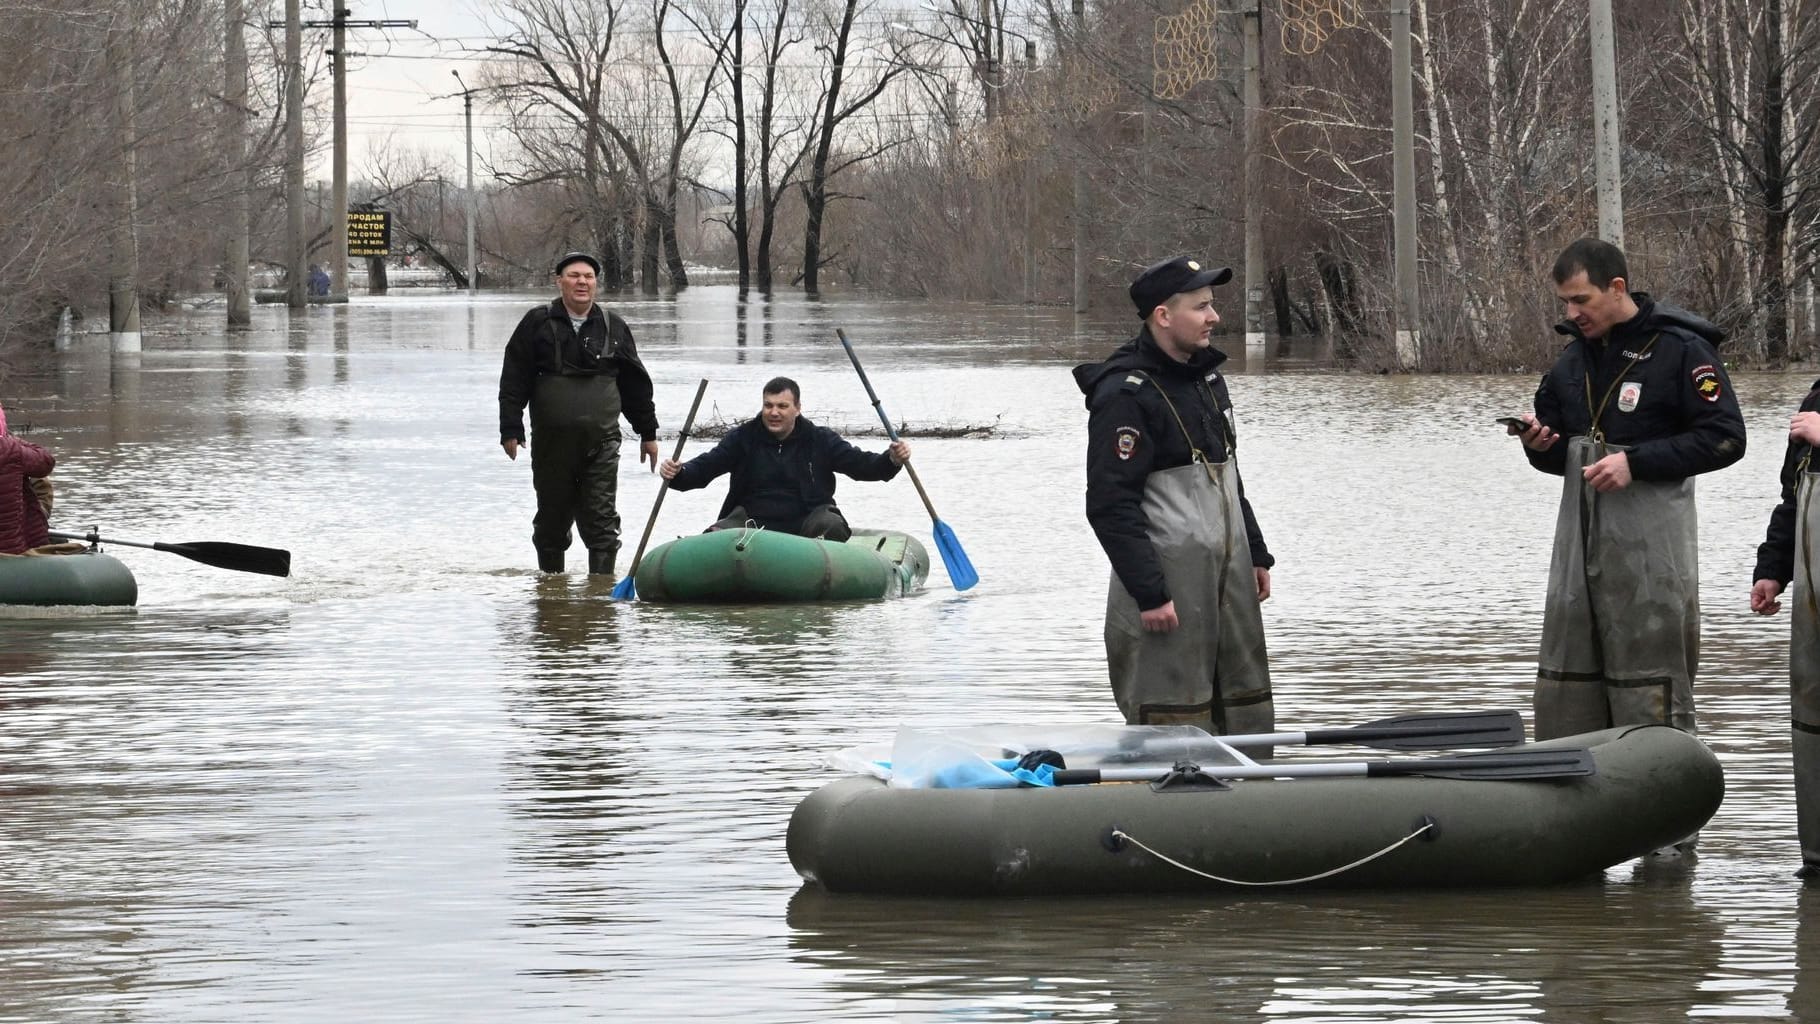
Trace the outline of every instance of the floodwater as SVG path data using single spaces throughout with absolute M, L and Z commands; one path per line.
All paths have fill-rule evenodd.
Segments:
M 141 357 L 77 350 L 21 362 L 0 391 L 14 425 L 59 453 L 57 524 L 142 541 L 225 540 L 291 549 L 290 580 L 215 570 L 170 554 L 116 547 L 142 584 L 136 614 L 0 620 L 0 1018 L 9 1021 L 696 1021 L 1631 1021 L 1820 1019 L 1820 895 L 1799 888 L 1788 765 L 1785 621 L 1747 614 L 1749 573 L 1775 493 L 1783 423 L 1809 382 L 1802 374 L 1739 378 L 1753 445 L 1742 465 L 1702 480 L 1703 732 L 1727 767 L 1728 796 L 1691 865 L 1622 865 L 1585 884 L 1527 891 L 1360 893 L 1261 891 L 1194 897 L 973 902 L 833 898 L 801 887 L 784 854 L 783 831 L 795 801 L 833 776 L 819 759 L 843 745 L 887 739 L 898 722 L 1115 722 L 1099 638 L 1107 566 L 1082 518 L 1084 411 L 1067 369 L 1108 349 L 1135 325 L 1122 315 L 1082 325 L 1055 311 L 853 300 L 739 305 L 726 288 L 696 288 L 680 299 L 623 303 L 655 381 L 666 455 L 698 378 L 712 380 L 704 415 L 745 417 L 772 374 L 798 378 L 809 418 L 850 430 L 876 422 L 832 330 L 852 336 L 889 413 L 914 427 L 992 426 L 988 437 L 912 439 L 924 485 L 980 572 L 979 587 L 957 594 L 937 565 L 927 591 L 893 603 L 797 608 L 675 609 L 609 600 L 609 584 L 532 573 L 530 468 L 497 448 L 495 392 L 501 345 L 532 296 L 397 296 L 301 313 L 258 307 L 254 332 L 224 338 L 215 309 L 149 338 Z M 1522 410 L 1533 376 L 1382 377 L 1322 371 L 1319 353 L 1255 354 L 1233 366 L 1245 481 L 1279 565 L 1266 611 L 1281 724 L 1339 726 L 1406 711 L 1527 707 L 1558 482 L 1531 471 L 1492 418 Z M 840 489 L 854 523 L 927 531 L 929 522 L 908 480 Z M 659 488 L 628 445 L 620 479 L 629 554 Z M 695 532 L 714 517 L 721 491 L 669 494 L 655 536 Z

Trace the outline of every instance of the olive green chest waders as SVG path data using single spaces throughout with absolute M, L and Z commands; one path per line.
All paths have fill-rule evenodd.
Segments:
M 590 572 L 612 575 L 614 556 L 620 545 L 620 519 L 616 509 L 617 472 L 621 439 L 619 424 L 622 403 L 614 375 L 545 375 L 537 377 L 530 403 L 532 473 L 538 508 L 533 521 L 533 542 L 539 553 L 540 565 L 561 567 L 561 555 L 570 545 L 572 523 L 590 552 Z
M 1696 730 L 1692 687 L 1699 651 L 1698 561 L 1693 479 L 1670 482 L 1635 481 L 1616 491 L 1600 493 L 1584 481 L 1581 469 L 1626 448 L 1576 436 L 1570 440 L 1550 571 L 1534 702 L 1534 738 L 1541 740 L 1625 725 L 1666 723 L 1691 734 Z
M 1820 553 L 1814 549 L 1820 541 L 1820 502 L 1816 502 L 1817 474 L 1804 469 L 1798 477 L 1794 577 L 1791 598 L 1791 638 L 1790 661 L 1792 743 L 1798 831 L 1804 866 L 1820 867 L 1820 603 L 1820 594 L 1816 590 L 1816 570 L 1820 568 Z
M 1136 603 L 1114 573 L 1109 588 L 1105 633 L 1111 683 L 1118 704 L 1129 724 L 1193 724 L 1216 734 L 1274 732 L 1274 717 L 1261 613 L 1238 492 L 1236 462 L 1196 463 L 1149 474 L 1142 506 L 1180 625 L 1169 633 L 1144 632 Z

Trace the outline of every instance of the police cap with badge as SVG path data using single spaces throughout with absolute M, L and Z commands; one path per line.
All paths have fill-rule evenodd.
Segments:
M 1202 264 L 1186 256 L 1178 256 L 1149 266 L 1131 283 L 1129 293 L 1141 318 L 1147 318 L 1154 309 L 1175 295 L 1204 287 L 1222 285 L 1232 278 L 1231 268 L 1203 268 Z

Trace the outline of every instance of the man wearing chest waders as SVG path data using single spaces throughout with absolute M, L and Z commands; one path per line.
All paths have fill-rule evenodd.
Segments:
M 622 413 L 641 438 L 640 462 L 658 463 L 652 381 L 637 355 L 631 331 L 622 317 L 603 311 L 594 300 L 599 264 L 593 256 L 575 251 L 562 257 L 555 266 L 560 297 L 525 314 L 507 344 L 499 388 L 500 434 L 503 451 L 513 460 L 526 438 L 522 414 L 530 406 L 532 473 L 537 505 L 532 534 L 540 571 L 562 572 L 573 525 L 589 551 L 589 573 L 612 576 L 620 543 L 620 519 L 616 507 L 617 472 L 621 439 L 618 420 Z
M 1798 833 L 1802 862 L 1797 877 L 1820 880 L 1820 602 L 1815 583 L 1820 561 L 1814 550 L 1820 535 L 1820 502 L 1815 502 L 1815 488 L 1820 485 L 1820 462 L 1813 455 L 1820 442 L 1820 381 L 1815 382 L 1789 423 L 1789 440 L 1781 473 L 1782 499 L 1771 515 L 1765 540 L 1759 547 L 1750 598 L 1751 611 L 1770 616 L 1782 607 L 1778 599 L 1790 582 L 1796 583 L 1792 601 L 1790 661 L 1792 745 Z
M 1148 267 L 1129 288 L 1145 327 L 1102 363 L 1081 365 L 1073 371 L 1089 408 L 1086 514 L 1113 567 L 1104 628 L 1111 684 L 1120 709 L 1130 724 L 1194 724 L 1215 734 L 1273 732 L 1274 716 L 1259 603 L 1270 595 L 1269 555 L 1236 469 L 1235 427 L 1227 386 L 1217 369 L 1226 357 L 1209 343 L 1218 316 L 1213 307 L 1213 287 L 1231 279 L 1230 268 L 1209 269 L 1180 256 Z
M 1626 725 L 1667 724 L 1693 734 L 1696 723 L 1692 688 L 1698 660 L 1699 612 L 1694 476 L 1731 465 L 1745 453 L 1745 429 L 1737 400 L 1716 350 L 1724 332 L 1696 315 L 1630 290 L 1626 260 L 1617 246 L 1591 238 L 1575 241 L 1558 258 L 1551 273 L 1568 318 L 1554 329 L 1571 339 L 1536 391 L 1533 414 L 1512 428 L 1534 468 L 1565 477 L 1550 568 L 1534 704 L 1534 736 L 1545 739 Z

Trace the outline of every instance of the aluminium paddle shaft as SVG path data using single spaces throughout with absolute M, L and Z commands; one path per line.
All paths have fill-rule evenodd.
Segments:
M 899 440 L 898 434 L 885 411 L 865 372 L 858 359 L 856 352 L 842 329 L 837 328 L 837 335 L 865 389 L 870 401 L 890 440 L 894 443 Z M 937 518 L 932 502 L 921 483 L 914 466 L 906 461 L 905 466 L 920 497 L 932 519 Z
M 950 527 L 937 514 L 914 466 L 907 460 L 904 465 L 931 520 L 936 546 L 956 590 L 964 591 L 977 584 L 979 577 L 964 549 Z M 899 438 L 858 358 L 855 350 L 842 329 L 837 328 L 836 333 L 866 391 L 873 406 L 891 441 L 896 444 Z
M 611 596 L 622 601 L 636 596 L 635 574 L 645 552 L 664 498 L 670 486 L 670 479 L 663 479 L 651 512 L 626 576 L 615 588 Z M 709 381 L 704 377 L 699 383 L 687 416 L 678 435 L 672 457 L 672 461 L 679 460 L 692 427 Z
M 1596 772 L 1591 752 L 1584 748 L 1541 748 L 1425 759 L 1334 762 L 1282 762 L 1263 764 L 1193 766 L 1203 775 L 1224 779 L 1245 779 L 1422 776 L 1489 781 L 1585 777 Z M 1064 769 L 1054 771 L 1053 780 L 1056 786 L 1117 782 L 1153 782 L 1170 773 L 1153 766 L 1128 768 Z

